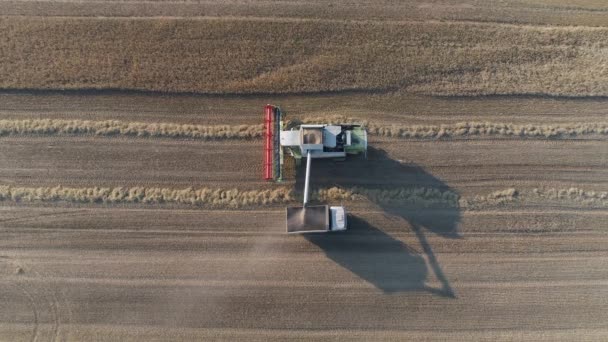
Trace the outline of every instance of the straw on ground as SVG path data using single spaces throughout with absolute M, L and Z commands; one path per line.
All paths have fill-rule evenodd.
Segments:
M 28 134 L 37 135 L 85 135 L 155 137 L 172 138 L 213 139 L 249 139 L 262 137 L 264 125 L 204 125 L 169 123 L 126 122 L 115 120 L 96 121 L 84 120 L 42 119 L 25 119 L 23 120 L 0 120 L 0 136 Z M 293 127 L 303 123 L 332 123 L 359 122 L 366 127 L 370 135 L 408 139 L 428 139 L 468 137 L 515 137 L 538 138 L 562 138 L 595 135 L 608 135 L 608 123 L 546 124 L 523 124 L 480 122 L 465 122 L 452 124 L 432 125 L 385 125 L 344 117 L 333 116 L 326 118 L 310 118 L 302 120 L 293 119 L 287 123 L 287 127 Z

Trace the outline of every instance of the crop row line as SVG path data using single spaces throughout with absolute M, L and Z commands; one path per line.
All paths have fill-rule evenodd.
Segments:
M 85 187 L 79 188 L 58 186 L 54 187 L 30 187 L 0 186 L 0 201 L 25 202 L 46 202 L 101 203 L 114 204 L 127 203 L 162 204 L 183 204 L 215 208 L 236 208 L 249 206 L 297 203 L 301 195 L 290 188 L 282 187 L 270 190 L 250 190 L 210 188 L 194 188 L 178 189 L 151 187 Z M 345 188 L 332 187 L 314 190 L 311 198 L 322 202 L 337 201 L 369 202 L 385 205 L 407 205 L 413 208 L 457 208 L 475 210 L 512 203 L 516 203 L 554 202 L 565 204 L 574 204 L 587 207 L 608 207 L 608 192 L 584 190 L 576 188 L 562 189 L 536 189 L 520 191 L 513 188 L 495 191 L 486 195 L 464 198 L 454 191 L 427 187 L 380 189 L 359 187 Z
M 115 120 L 94 121 L 86 120 L 43 119 L 26 119 L 22 120 L 0 120 L 0 135 L 38 134 L 43 135 L 97 135 L 108 136 L 117 135 L 147 137 L 189 138 L 200 139 L 217 139 L 252 138 L 261 136 L 263 125 L 202 125 L 167 123 L 126 122 Z
M 86 120 L 40 119 L 6 120 L 0 120 L 0 136 L 13 135 L 82 135 L 156 137 L 202 139 L 247 139 L 258 138 L 263 135 L 263 125 L 208 125 L 164 123 L 126 122 L 115 120 L 94 121 Z M 553 138 L 595 135 L 608 135 L 608 123 L 545 124 L 521 124 L 482 122 L 464 122 L 452 124 L 432 125 L 380 125 L 363 121 L 370 135 L 386 137 L 423 139 L 436 139 L 456 137 L 484 136 L 540 138 Z M 342 117 L 331 117 L 327 119 L 318 119 L 294 120 L 288 122 L 288 127 L 303 123 L 321 122 L 328 123 L 337 123 L 354 122 L 358 120 Z

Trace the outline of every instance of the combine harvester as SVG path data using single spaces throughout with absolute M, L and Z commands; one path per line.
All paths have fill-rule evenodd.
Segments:
M 284 153 L 288 152 L 296 161 L 296 165 L 300 165 L 301 159 L 306 157 L 306 170 L 303 205 L 302 207 L 287 207 L 286 212 L 287 233 L 300 233 L 342 231 L 347 230 L 347 216 L 344 206 L 309 205 L 309 188 L 311 161 L 314 158 L 329 158 L 343 160 L 349 155 L 365 154 L 367 150 L 367 134 L 365 129 L 359 125 L 353 124 L 303 124 L 289 130 L 284 130 L 283 115 L 279 107 L 269 105 L 265 107 L 265 129 L 264 180 L 283 181 L 283 163 Z

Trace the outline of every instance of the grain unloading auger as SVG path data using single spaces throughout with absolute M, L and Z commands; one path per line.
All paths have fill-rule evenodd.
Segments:
M 264 178 L 268 180 L 281 181 L 283 177 L 283 160 L 285 151 L 295 159 L 298 166 L 302 158 L 306 158 L 306 167 L 303 206 L 299 207 L 287 207 L 286 212 L 286 224 L 288 233 L 298 233 L 342 231 L 347 229 L 346 209 L 342 206 L 316 205 L 309 205 L 309 191 L 311 160 L 315 158 L 322 158 L 343 159 L 350 155 L 366 153 L 367 149 L 367 134 L 364 128 L 356 124 L 302 124 L 289 130 L 284 130 L 283 115 L 279 107 L 266 104 L 265 109 L 265 131 Z

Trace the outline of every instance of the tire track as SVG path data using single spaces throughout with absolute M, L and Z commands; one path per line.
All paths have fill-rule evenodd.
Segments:
M 59 329 L 62 324 L 60 310 L 61 305 L 59 300 L 57 296 L 57 290 L 56 286 L 48 285 L 48 281 L 47 277 L 43 276 L 40 272 L 36 271 L 33 266 L 30 265 L 27 269 L 36 276 L 36 278 L 42 281 L 39 283 L 47 284 L 40 292 L 50 291 L 50 295 L 46 294 L 41 295 L 49 309 L 50 315 L 51 315 L 52 325 L 51 335 L 49 340 L 55 341 L 59 341 Z
M 39 335 L 39 319 L 40 311 L 32 294 L 28 291 L 26 287 L 18 282 L 8 282 L 7 284 L 12 287 L 23 293 L 26 297 L 28 301 L 30 307 L 32 311 L 33 318 L 33 322 L 32 334 L 30 340 L 32 342 L 37 342 Z M 22 265 L 13 260 L 5 261 L 5 262 L 15 269 L 17 274 L 22 274 L 24 269 Z

